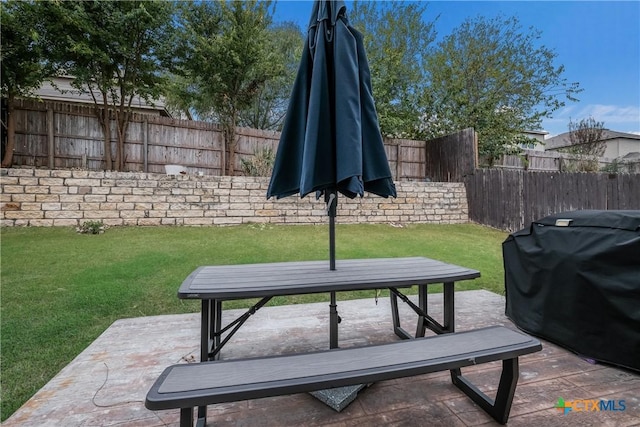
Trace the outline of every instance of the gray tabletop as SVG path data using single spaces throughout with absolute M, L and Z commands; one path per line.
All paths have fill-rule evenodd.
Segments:
M 422 257 L 392 258 L 336 260 L 336 270 L 330 270 L 328 261 L 312 261 L 210 266 L 199 267 L 185 279 L 178 291 L 178 297 L 185 299 L 221 299 L 226 300 L 258 297 L 340 291 L 376 289 L 391 287 L 403 287 L 436 283 L 448 283 L 480 277 L 479 271 Z

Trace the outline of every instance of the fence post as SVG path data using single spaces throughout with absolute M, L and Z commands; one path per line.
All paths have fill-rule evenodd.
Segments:
M 148 120 L 145 118 L 143 122 L 143 171 L 148 174 Z
M 401 141 L 397 141 L 396 148 L 397 146 L 396 163 L 396 178 L 399 182 L 400 181 L 403 168 L 402 165 L 403 161 L 402 156 Z
M 54 156 L 55 152 L 54 117 L 54 112 L 52 106 L 47 109 L 47 131 L 48 153 L 48 167 L 51 169 L 55 169 L 55 160 Z

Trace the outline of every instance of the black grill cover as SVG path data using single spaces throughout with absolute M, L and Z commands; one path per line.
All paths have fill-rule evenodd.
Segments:
M 522 330 L 553 342 L 586 357 L 640 371 L 640 211 L 605 211 L 583 210 L 556 214 L 533 222 L 530 227 L 511 234 L 503 243 L 506 297 L 506 315 Z M 569 225 L 558 226 L 564 222 Z

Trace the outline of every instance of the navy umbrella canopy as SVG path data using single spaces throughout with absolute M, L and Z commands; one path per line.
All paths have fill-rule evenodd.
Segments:
M 383 197 L 396 196 L 396 193 L 381 136 L 371 88 L 370 73 L 360 33 L 349 25 L 346 15 L 346 7 L 343 1 L 316 1 L 313 6 L 306 43 L 286 116 L 267 197 L 284 197 L 298 193 L 303 197 L 312 192 L 337 191 L 350 198 L 369 192 Z
M 384 197 L 397 196 L 380 131 L 371 86 L 370 72 L 363 45 L 361 34 L 350 25 L 346 16 L 346 7 L 343 1 L 314 0 L 304 50 L 285 119 L 268 191 L 267 198 L 280 198 L 299 193 L 302 198 L 312 192 L 319 197 L 324 194 L 330 218 L 330 232 L 331 268 L 335 269 L 333 232 L 337 192 L 351 198 L 364 195 L 365 191 Z

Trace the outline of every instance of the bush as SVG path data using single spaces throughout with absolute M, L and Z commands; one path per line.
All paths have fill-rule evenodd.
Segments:
M 77 232 L 83 234 L 102 234 L 105 230 L 105 226 L 102 221 L 85 221 L 81 226 L 77 228 Z
M 252 158 L 248 160 L 242 159 L 241 160 L 243 172 L 248 176 L 260 177 L 267 176 L 271 174 L 275 158 L 275 154 L 272 148 L 268 147 L 264 147 L 255 150 Z

